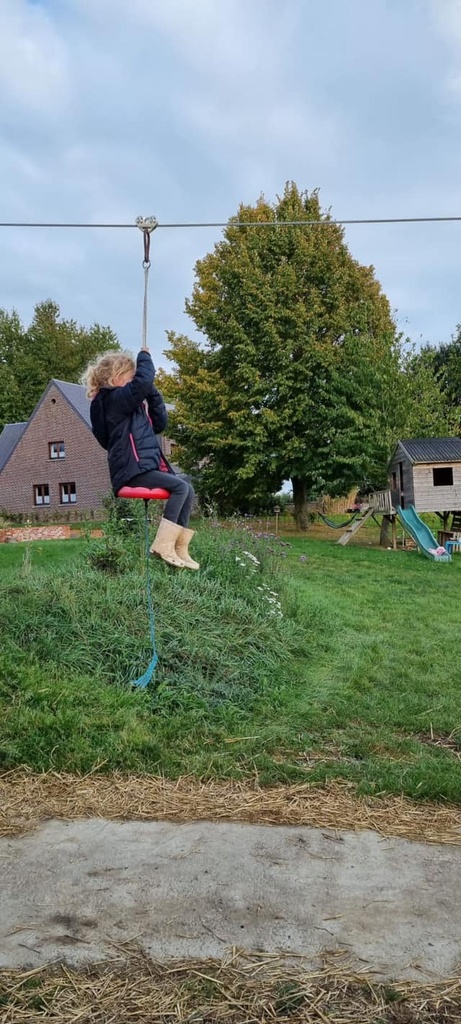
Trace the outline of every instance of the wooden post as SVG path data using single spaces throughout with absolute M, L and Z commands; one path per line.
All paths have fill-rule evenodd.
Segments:
M 279 515 L 281 510 L 279 506 L 275 506 L 274 508 L 275 516 L 275 529 L 276 535 L 278 535 L 279 529 Z
M 396 517 L 394 514 L 391 519 L 392 523 L 392 547 L 395 552 L 397 549 L 397 524 Z
M 384 547 L 388 547 L 388 535 L 389 525 L 391 521 L 391 517 L 387 514 L 383 514 L 381 525 L 380 534 L 380 546 Z

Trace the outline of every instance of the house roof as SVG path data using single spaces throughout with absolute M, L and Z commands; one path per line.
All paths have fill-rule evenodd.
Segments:
M 85 387 L 78 384 L 65 382 L 57 379 L 52 379 L 51 383 L 55 384 L 73 407 L 85 421 L 91 429 L 90 410 L 90 401 L 87 397 Z M 166 403 L 166 407 L 167 411 L 174 411 L 174 405 Z
M 19 440 L 28 422 L 21 422 L 19 423 L 13 423 L 5 425 L 1 434 L 0 435 L 0 471 L 2 470 L 14 448 Z
M 461 462 L 461 438 L 457 437 L 446 437 L 444 438 L 428 438 L 401 440 L 399 443 L 402 447 L 413 464 L 422 463 L 446 463 Z
M 91 428 L 90 411 L 90 401 L 87 396 L 85 386 L 56 379 L 52 379 L 50 383 L 55 385 L 59 389 L 63 395 L 88 426 Z
M 26 428 L 30 424 L 47 395 L 52 385 L 56 387 L 89 429 L 91 430 L 90 410 L 90 403 L 84 386 L 55 379 L 51 379 L 28 421 L 20 423 L 6 424 L 0 438 L 0 472 L 2 471 L 20 440 Z

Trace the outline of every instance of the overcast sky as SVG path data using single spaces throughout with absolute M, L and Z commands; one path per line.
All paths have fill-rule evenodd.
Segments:
M 272 201 L 289 178 L 309 190 L 320 186 L 322 203 L 337 217 L 461 215 L 461 0 L 0 0 L 0 220 L 42 220 L 134 221 L 138 214 L 155 214 L 160 221 L 228 220 L 241 201 L 254 202 L 262 192 Z M 142 292 L 142 241 L 139 231 L 0 230 L 1 307 L 16 308 L 27 323 L 35 303 L 49 297 L 60 303 L 62 314 L 88 325 L 95 321 L 111 325 L 128 348 L 139 348 Z M 402 327 L 415 341 L 446 342 L 461 319 L 461 224 L 350 227 L 345 235 L 354 257 L 372 263 Z M 192 331 L 183 302 L 192 289 L 194 263 L 220 238 L 219 230 L 158 231 L 153 240 L 150 340 L 154 358 L 164 365 L 165 329 Z

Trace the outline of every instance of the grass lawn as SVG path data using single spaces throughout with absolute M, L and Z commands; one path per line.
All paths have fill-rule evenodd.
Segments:
M 34 566 L 34 571 L 42 568 L 45 572 L 55 566 L 61 566 L 81 557 L 82 544 L 80 540 L 71 540 L 67 541 L 42 541 L 31 544 L 17 543 L 4 544 L 0 545 L 0 580 L 2 584 L 7 577 L 16 576 L 20 573 L 27 573 L 29 563 Z
M 290 535 L 290 548 L 269 540 L 256 542 L 245 532 L 201 527 L 196 547 L 202 563 L 201 573 L 175 573 L 158 563 L 151 565 L 160 655 L 155 688 L 133 692 L 124 684 L 142 672 L 150 656 L 138 538 L 118 546 L 131 552 L 116 576 L 100 571 L 85 540 L 0 546 L 0 630 L 4 641 L 0 655 L 0 762 L 4 769 L 27 763 L 33 770 L 60 769 L 87 771 L 100 764 L 103 769 L 242 778 L 257 774 L 261 783 L 346 777 L 366 792 L 405 793 L 416 798 L 461 800 L 461 639 L 458 625 L 461 555 L 448 564 L 434 564 L 410 550 L 393 552 L 373 547 L 377 537 L 342 548 L 335 544 L 338 535 L 317 530 L 302 537 Z

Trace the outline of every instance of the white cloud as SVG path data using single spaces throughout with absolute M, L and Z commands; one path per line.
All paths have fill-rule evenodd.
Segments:
M 62 111 L 68 99 L 69 86 L 65 48 L 47 13 L 46 9 L 40 6 L 30 6 L 26 0 L 3 0 L 0 9 L 0 85 L 2 92 L 2 103 L 10 105 L 10 110 L 20 109 L 28 116 L 39 116 L 45 114 L 49 117 Z
M 30 5 L 26 0 L 7 0 L 2 9 L 0 60 L 9 92 L 0 145 L 0 158 L 7 169 L 3 201 L 4 219 L 133 220 L 138 213 L 156 213 L 160 219 L 227 219 L 241 198 L 251 202 L 263 188 L 270 192 L 284 184 L 287 151 L 301 158 L 324 138 L 326 155 L 335 134 L 331 124 L 309 104 L 283 88 L 286 60 L 283 45 L 293 30 L 277 3 L 257 0 L 251 5 L 241 0 L 169 0 L 168 4 L 141 0 L 72 0 L 64 7 Z M 44 275 L 69 314 L 75 293 L 70 273 L 78 274 L 78 295 L 83 296 L 82 313 L 89 315 L 93 293 L 96 317 L 111 322 L 124 335 L 128 334 L 128 309 L 135 315 L 137 298 L 110 284 L 110 276 L 135 283 L 133 271 L 121 268 L 134 256 L 138 239 L 110 232 L 65 241 L 56 235 L 27 242 L 23 237 L 13 246 L 12 263 L 27 249 L 42 269 L 30 279 L 42 285 Z M 184 295 L 175 291 L 175 279 L 190 286 L 193 263 L 203 253 L 204 235 L 180 239 L 177 235 L 160 242 L 166 266 L 156 268 L 164 290 L 175 295 L 174 305 L 164 312 L 164 326 L 181 326 Z M 22 84 L 16 87 L 21 52 L 28 53 Z M 88 282 L 82 279 L 87 259 Z M 100 280 L 99 294 L 95 293 L 95 278 Z M 192 150 L 196 169 L 190 171 Z
M 433 18 L 441 31 L 451 43 L 461 45 L 461 4 L 460 0 L 430 0 L 431 10 Z
M 160 220 L 226 220 L 242 201 L 253 202 L 262 191 L 272 199 L 289 177 L 305 188 L 321 187 L 321 201 L 337 215 L 418 214 L 461 207 L 457 135 L 452 141 L 439 95 L 448 72 L 454 81 L 461 70 L 461 0 L 405 1 L 404 9 L 385 0 L 327 0 L 309 6 L 302 0 L 97 0 L 0 0 L 0 161 L 2 168 L 0 220 L 44 220 L 133 221 L 138 214 L 156 214 Z M 95 230 L 87 232 L 0 233 L 0 255 L 4 269 L 0 304 L 29 315 L 34 303 L 50 296 L 61 303 L 65 315 L 112 324 L 125 343 L 137 344 L 142 286 L 140 233 Z M 429 295 L 440 294 L 440 310 L 432 309 L 431 321 L 443 337 L 456 322 L 457 234 L 398 232 L 378 228 L 351 232 L 354 255 L 375 265 L 392 302 L 415 323 L 418 293 L 422 316 Z M 191 291 L 193 264 L 220 238 L 220 231 L 170 231 L 155 235 L 151 318 L 157 359 L 163 347 L 164 328 L 189 329 L 182 313 L 185 295 Z M 456 94 L 449 99 L 456 115 Z
M 252 5 L 243 0 L 220 0 L 219 4 L 212 0 L 171 0 L 167 3 L 152 4 L 149 0 L 134 0 L 133 13 L 147 26 L 160 31 L 171 46 L 192 69 L 204 80 L 211 78 L 219 86 L 231 85 L 243 90 L 250 79 L 254 88 L 254 71 L 256 67 L 265 79 L 271 68 L 277 69 L 281 65 L 280 33 L 286 35 L 286 20 L 279 6 L 268 0 L 253 0 Z
M 441 74 L 441 83 L 447 100 L 459 111 L 459 102 L 461 91 L 461 4 L 460 0 L 430 0 L 433 23 L 438 34 L 445 44 L 447 60 Z

